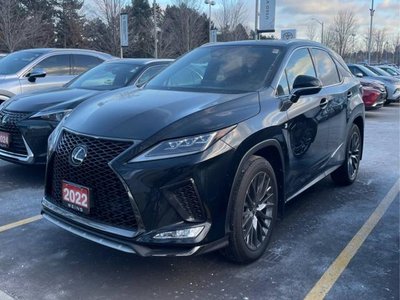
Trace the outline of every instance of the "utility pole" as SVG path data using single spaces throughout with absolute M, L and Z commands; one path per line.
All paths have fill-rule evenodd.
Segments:
M 312 18 L 312 20 L 313 20 L 320 24 L 321 26 L 321 44 L 325 43 L 324 42 L 324 22 L 319 20 L 315 18 Z
M 370 10 L 370 28 L 369 33 L 368 50 L 368 64 L 372 63 L 371 62 L 371 46 L 372 36 L 373 22 L 373 18 L 375 10 L 374 9 L 374 0 L 372 0 L 372 2 Z
M 203 2 L 209 6 L 209 40 L 210 44 L 212 42 L 211 23 L 211 7 L 215 5 L 215 1 L 211 0 L 205 0 L 205 2 Z
M 153 3 L 153 9 L 154 27 L 154 56 L 157 60 L 158 56 L 158 45 L 157 28 L 157 13 L 156 4 L 156 0 L 154 0 Z

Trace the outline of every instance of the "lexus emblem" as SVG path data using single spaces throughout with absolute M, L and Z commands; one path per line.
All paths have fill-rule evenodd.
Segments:
M 74 148 L 71 154 L 71 164 L 74 166 L 80 166 L 83 162 L 87 155 L 87 151 L 86 147 L 81 145 Z

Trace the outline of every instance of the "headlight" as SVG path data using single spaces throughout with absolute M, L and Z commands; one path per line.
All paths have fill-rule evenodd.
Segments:
M 51 121 L 59 122 L 66 116 L 72 112 L 72 109 L 66 109 L 68 110 L 64 110 L 55 112 L 40 112 L 30 117 L 32 119 L 39 119 Z
M 134 162 L 154 160 L 163 159 L 182 156 L 193 154 L 205 151 L 208 147 L 231 131 L 235 126 L 233 126 L 217 131 L 194 136 L 186 137 L 164 141 L 131 160 L 130 162 Z

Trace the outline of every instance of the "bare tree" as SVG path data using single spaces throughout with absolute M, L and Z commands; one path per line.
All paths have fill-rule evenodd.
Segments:
M 351 35 L 356 32 L 356 20 L 354 12 L 350 11 L 340 10 L 334 19 L 332 30 L 333 29 L 334 40 L 335 44 L 333 48 L 342 56 L 344 56 L 348 50 L 349 42 Z
M 165 55 L 168 57 L 174 57 L 179 56 L 207 42 L 208 38 L 208 20 L 206 15 L 190 7 L 186 6 L 185 1 L 179 1 L 182 2 L 179 6 L 174 5 L 167 7 L 164 13 L 164 20 L 161 26 L 160 42 L 161 48 L 164 48 L 164 55 L 167 50 L 166 45 L 170 45 L 168 51 L 172 55 Z M 191 4 L 192 1 L 187 1 Z
M 118 55 L 120 47 L 119 26 L 119 16 L 123 9 L 126 5 L 128 1 L 126 0 L 97 0 L 93 2 L 93 6 L 94 6 L 91 10 L 98 18 L 104 22 L 107 28 L 106 35 L 101 37 L 108 46 L 108 51 L 114 55 Z
M 307 38 L 310 40 L 315 40 L 317 32 L 316 26 L 315 24 L 310 22 L 310 23 L 307 24 L 306 33 Z
M 397 64 L 398 66 L 400 63 L 400 33 L 394 34 L 391 40 L 391 44 L 393 48 L 394 51 L 393 56 L 393 63 Z
M 377 62 L 381 61 L 382 60 L 383 52 L 385 49 L 385 44 L 387 41 L 386 29 L 381 29 L 379 30 L 374 30 L 372 39 L 373 43 L 376 53 L 376 58 Z
M 243 25 L 246 21 L 247 12 L 245 4 L 243 0 L 222 0 L 217 2 L 219 3 L 221 8 L 216 12 L 216 23 L 222 33 L 222 40 L 226 41 L 229 40 L 234 40 L 238 39 L 238 35 L 234 34 L 237 30 L 237 28 L 243 27 Z
M 20 1 L 16 0 L 0 0 L 0 41 L 6 48 L 10 52 L 14 51 L 24 46 L 29 40 L 41 40 L 41 30 L 44 25 L 41 21 L 43 16 L 39 12 L 35 12 L 27 15 L 21 6 Z

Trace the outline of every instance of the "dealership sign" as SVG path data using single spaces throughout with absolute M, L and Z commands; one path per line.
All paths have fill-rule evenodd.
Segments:
M 260 19 L 259 32 L 275 32 L 275 12 L 276 0 L 260 0 Z
M 127 47 L 128 45 L 128 14 L 124 13 L 120 14 L 120 41 L 121 47 Z
M 296 37 L 296 29 L 288 29 L 284 30 L 281 30 L 281 38 L 282 40 L 286 40 L 295 39 Z

